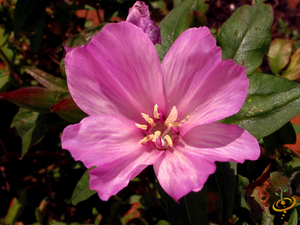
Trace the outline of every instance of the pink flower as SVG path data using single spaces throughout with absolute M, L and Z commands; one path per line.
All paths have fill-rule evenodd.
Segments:
M 123 22 L 116 24 L 108 24 L 89 43 L 68 52 L 65 59 L 67 79 L 69 90 L 74 100 L 83 111 L 89 115 L 78 124 L 67 126 L 62 134 L 62 147 L 68 150 L 76 160 L 81 160 L 87 168 L 98 166 L 90 171 L 90 188 L 97 191 L 101 200 L 107 200 L 128 185 L 129 181 L 149 165 L 153 165 L 158 181 L 166 192 L 177 201 L 189 192 L 201 190 L 209 175 L 215 172 L 215 161 L 223 162 L 228 161 L 243 163 L 245 159 L 254 160 L 259 157 L 260 152 L 257 140 L 246 131 L 235 125 L 228 125 L 215 122 L 238 112 L 246 98 L 249 82 L 245 73 L 246 69 L 230 60 L 221 61 L 221 48 L 216 46 L 216 42 L 206 27 L 187 29 L 174 43 L 160 65 L 156 49 L 146 34 L 139 28 L 128 22 Z
M 159 43 L 157 44 L 161 44 L 160 27 L 156 26 L 154 22 L 150 17 L 150 13 L 147 5 L 142 1 L 138 1 L 129 9 L 129 13 L 126 19 L 126 21 L 130 22 L 134 24 L 143 30 L 149 37 L 153 43 L 154 44 Z

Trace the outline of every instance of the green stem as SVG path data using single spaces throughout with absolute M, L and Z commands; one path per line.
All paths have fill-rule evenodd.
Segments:
M 0 47 L 0 55 L 4 58 L 5 62 L 9 65 L 10 68 L 15 74 L 16 75 L 12 77 L 19 82 L 23 80 L 20 79 L 20 75 L 19 72 L 10 61 L 6 56 Z

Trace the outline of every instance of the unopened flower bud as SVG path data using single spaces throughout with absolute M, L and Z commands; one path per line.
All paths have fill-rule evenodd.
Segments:
M 156 26 L 154 21 L 152 20 L 151 20 L 149 11 L 148 7 L 145 3 L 141 1 L 137 1 L 129 10 L 129 13 L 126 19 L 126 21 L 130 22 L 134 24 L 143 30 L 149 37 L 153 43 L 154 44 L 159 43 L 157 44 L 161 44 L 161 42 L 160 27 Z

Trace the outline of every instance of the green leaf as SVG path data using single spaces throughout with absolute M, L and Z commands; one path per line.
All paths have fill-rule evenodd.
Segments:
M 286 167 L 285 170 L 286 175 L 289 177 L 294 173 L 298 171 L 300 171 L 300 160 L 294 159 L 295 161 L 288 162 L 285 166 Z
M 88 172 L 94 168 L 96 167 L 94 167 L 92 168 L 85 171 L 85 172 L 79 181 L 78 181 L 71 198 L 72 199 L 72 203 L 73 205 L 77 205 L 78 203 L 87 199 L 96 193 L 98 193 L 94 190 L 90 190 L 89 185 L 89 181 L 90 177 Z
M 283 78 L 265 74 L 258 73 L 249 75 L 250 87 L 249 85 L 248 96 L 240 111 L 236 114 L 223 120 L 223 122 L 230 124 L 233 123 L 245 129 L 258 139 L 266 136 L 277 130 L 300 113 L 300 86 L 296 83 Z
M 22 139 L 22 157 L 27 153 L 29 149 L 42 140 L 46 133 L 54 126 L 63 122 L 54 114 L 42 114 L 35 112 L 29 111 L 31 110 L 21 108 L 15 116 L 12 122 L 11 127 L 15 127 L 19 135 Z
M 294 209 L 293 213 L 292 213 L 288 222 L 288 225 L 294 225 L 298 224 L 298 220 L 299 222 L 298 218 L 298 214 L 297 209 Z
M 296 134 L 292 124 L 290 123 L 292 122 L 288 122 L 282 127 L 278 130 L 271 134 L 263 138 L 265 148 L 268 152 L 272 152 L 276 149 L 278 149 L 284 145 L 287 144 L 295 144 L 296 142 Z
M 52 225 L 82 225 L 80 223 L 74 222 L 69 223 L 57 221 L 56 220 L 52 220 L 52 222 L 50 219 L 49 224 Z
M 278 75 L 281 69 L 283 69 L 288 63 L 290 59 L 292 49 L 292 45 L 293 41 L 289 40 L 280 39 L 276 38 L 271 43 L 270 48 L 268 54 L 268 58 L 271 71 L 276 75 Z
M 4 61 L 10 60 L 8 61 L 12 63 L 13 63 L 15 58 L 15 46 L 13 44 L 7 43 L 5 45 L 1 47 L 2 52 L 3 52 L 7 59 L 7 60 L 1 55 L 3 54 L 0 54 L 0 58 Z
M 26 188 L 24 188 L 18 191 L 19 197 L 20 198 L 13 198 L 11 201 L 10 206 L 4 220 L 4 224 L 9 225 L 13 225 L 18 219 L 22 213 L 26 203 Z
M 103 23 L 95 27 L 81 31 L 80 33 L 73 36 L 66 40 L 63 44 L 66 47 L 71 48 L 78 47 L 82 45 L 88 44 L 94 35 L 95 35 L 102 30 L 102 29 L 106 24 L 107 23 Z
M 170 11 L 168 11 L 166 3 L 162 0 L 160 0 L 156 1 L 150 2 L 151 6 L 155 9 L 159 9 L 163 15 L 169 14 L 167 13 Z
M 47 215 L 47 211 L 46 209 L 48 202 L 49 201 L 47 201 L 44 199 L 40 202 L 39 207 L 36 207 L 35 212 L 35 217 L 38 222 L 42 224 L 45 216 Z
M 170 223 L 168 221 L 164 220 L 160 220 L 156 225 L 170 225 Z
M 0 25 L 0 47 L 5 44 L 9 36 L 9 33 L 11 33 L 7 31 L 5 25 L 1 24 Z
M 87 117 L 88 115 L 81 110 L 76 104 L 70 95 L 69 95 L 56 104 L 50 107 L 52 113 L 53 112 L 57 113 L 58 116 L 67 121 L 71 123 L 76 123 L 80 122 L 83 118 Z
M 216 162 L 217 168 L 215 174 L 215 176 L 219 191 L 219 195 L 220 197 L 217 202 L 217 211 L 219 218 L 222 223 L 220 224 L 227 224 L 228 221 L 232 214 L 233 209 L 234 205 L 234 199 L 237 183 L 237 164 L 233 162 L 226 162 L 222 163 L 220 162 Z
M 36 80 L 45 87 L 49 90 L 52 91 L 60 92 L 65 93 L 63 92 L 68 92 L 67 82 L 64 80 L 60 78 L 56 77 L 41 70 L 34 67 L 24 67 L 24 71 L 29 74 Z
M 282 75 L 282 77 L 283 77 L 290 80 L 295 80 L 299 78 L 300 76 L 300 48 L 296 50 L 296 51 L 291 58 L 291 61 L 286 70 Z
M 198 225 L 200 220 L 202 225 L 209 225 L 208 219 L 206 214 L 208 201 L 207 196 L 207 189 L 205 185 L 200 192 L 191 192 L 185 196 L 180 199 L 178 203 L 164 191 L 158 182 L 156 182 L 157 189 L 162 199 L 167 207 L 167 211 L 170 224 L 175 225 Z
M 33 11 L 36 5 L 38 4 L 39 0 L 18 0 L 15 7 L 14 14 L 14 34 L 16 39 L 17 39 L 20 32 L 23 27 Z
M 41 87 L 26 87 L 10 92 L 4 92 L 0 93 L 0 99 L 4 99 L 10 101 L 15 104 L 19 106 L 19 107 L 26 108 L 33 111 L 44 113 L 50 112 L 50 107 L 55 104 L 56 104 L 58 96 L 53 92 Z
M 102 219 L 102 215 L 99 213 L 95 207 L 93 207 L 92 211 L 94 223 L 94 225 L 100 225 L 100 223 Z
M 285 71 L 283 73 L 281 77 L 283 77 L 290 80 L 298 80 L 296 79 L 300 78 L 300 64 L 298 65 L 297 65 L 293 67 L 289 68 Z
M 261 65 L 263 58 L 269 47 L 271 40 L 271 34 L 270 30 L 273 20 L 273 8 L 269 5 L 256 2 L 253 6 L 245 5 L 237 9 L 233 14 L 221 27 L 220 33 L 217 39 L 217 43 L 222 49 L 222 56 L 223 60 L 232 59 L 239 65 L 244 65 L 247 70 L 247 74 L 251 74 L 253 70 Z
M 238 206 L 236 207 L 240 207 L 239 206 L 244 208 L 250 210 L 250 209 L 247 203 L 246 202 L 245 197 L 245 193 L 246 189 L 249 184 L 249 180 L 247 178 L 240 175 L 238 175 L 238 196 L 239 194 L 238 202 Z
M 36 53 L 40 49 L 43 37 L 44 32 L 45 21 L 47 16 L 46 9 L 46 1 L 38 1 L 33 11 L 30 16 L 27 20 L 25 25 L 26 29 L 26 31 L 28 31 L 32 34 L 27 36 L 30 41 L 31 47 L 34 53 L 35 52 Z
M 160 45 L 158 44 L 155 45 L 160 60 L 162 60 L 175 40 L 187 29 L 189 28 L 189 17 L 190 17 L 189 13 L 191 8 L 195 2 L 197 0 L 185 0 L 175 8 L 163 19 L 159 25 L 161 29 L 161 35 L 162 41 Z
M 122 211 L 122 207 L 121 207 L 123 203 L 122 202 L 120 198 L 115 195 L 110 198 L 111 206 L 109 212 L 109 213 L 106 218 L 107 220 L 107 224 L 112 225 L 122 225 L 121 220 Z
M 61 62 L 60 63 L 61 76 L 65 79 L 66 79 L 65 66 L 65 64 L 64 59 L 66 58 L 62 58 Z
M 7 74 L 6 76 L 5 70 L 4 72 L 1 68 L 0 71 L 0 91 L 3 91 L 7 89 L 10 85 L 10 78 Z

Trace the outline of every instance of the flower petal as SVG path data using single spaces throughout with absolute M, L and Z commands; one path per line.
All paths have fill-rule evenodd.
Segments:
M 79 124 L 67 126 L 63 132 L 62 139 L 62 148 L 69 150 L 74 159 L 82 161 L 87 168 L 98 166 L 89 172 L 90 176 L 90 188 L 97 191 L 101 200 L 108 200 L 110 196 L 116 194 L 128 184 L 130 180 L 139 174 L 143 169 L 152 164 L 160 157 L 163 152 L 150 149 L 149 145 L 142 145 L 138 142 L 144 137 L 139 129 L 135 127 L 134 121 L 110 116 L 92 116 L 84 118 Z
M 164 82 L 164 86 L 167 108 L 165 112 L 165 117 L 169 113 L 172 107 L 176 106 L 179 113 L 179 119 L 183 119 L 189 115 L 189 120 L 185 125 L 190 124 L 190 129 L 196 124 L 201 124 L 213 122 L 229 116 L 239 111 L 246 97 L 249 83 L 246 73 L 246 69 L 236 64 L 231 60 L 222 61 L 221 56 L 221 49 L 216 46 L 216 42 L 206 27 L 188 29 L 176 40 L 165 57 L 162 63 L 162 67 Z
M 190 152 L 186 151 L 183 147 L 177 146 L 173 152 L 167 150 L 163 156 L 157 160 L 157 161 L 153 166 L 158 180 L 164 191 L 170 195 L 177 203 L 179 199 L 187 194 L 192 191 L 197 191 L 201 190 L 207 179 L 209 175 L 215 172 L 216 166 L 213 162 L 208 160 L 202 156 L 198 153 Z
M 215 123 L 208 124 L 196 126 L 187 132 L 181 139 L 185 146 L 186 151 L 193 152 L 199 152 L 203 156 L 210 159 L 210 160 L 223 162 L 227 161 L 231 161 L 235 162 L 242 163 L 246 160 L 256 160 L 260 155 L 260 148 L 257 140 L 250 133 L 235 125 L 229 125 L 215 122 Z
M 176 143 L 174 151 L 167 150 L 163 156 L 154 164 L 154 169 L 160 184 L 165 191 L 173 198 L 177 201 L 182 197 L 192 191 L 200 191 L 208 178 L 209 175 L 215 172 L 216 164 L 213 162 L 218 161 L 222 162 L 229 161 L 243 163 L 246 159 L 255 160 L 260 156 L 260 149 L 257 141 L 250 133 L 235 125 L 229 125 L 218 123 L 211 123 L 213 124 L 208 124 L 197 126 L 192 129 Z
M 216 46 L 216 41 L 211 35 L 209 29 L 206 27 L 201 27 L 199 28 L 191 28 L 182 33 L 173 44 L 162 61 L 162 68 L 164 83 L 164 88 L 167 104 L 167 115 L 173 106 L 177 106 L 180 101 L 186 94 L 191 85 L 195 85 L 193 82 L 195 75 L 201 73 L 204 78 L 210 70 L 215 68 L 221 61 L 221 49 Z
M 165 107 L 162 83 L 161 70 L 158 57 L 154 46 L 151 42 L 146 34 L 134 25 L 128 22 L 122 22 L 117 24 L 109 24 L 104 27 L 101 32 L 94 36 L 88 45 L 81 46 L 67 53 L 65 60 L 67 79 L 70 92 L 74 100 L 83 111 L 90 115 L 108 114 L 116 116 L 121 113 L 124 116 L 137 122 L 144 122 L 140 114 L 142 112 L 148 114 L 152 113 L 154 105 L 157 103 L 162 111 Z

